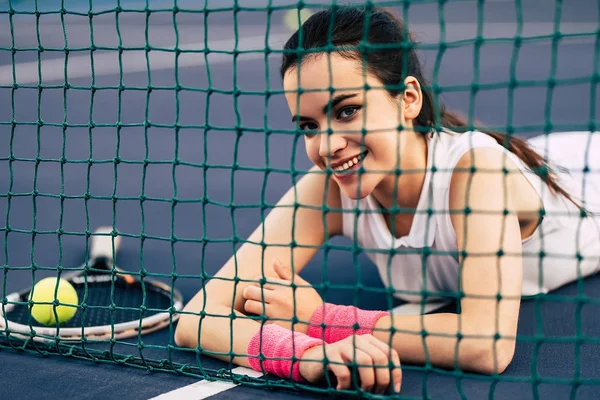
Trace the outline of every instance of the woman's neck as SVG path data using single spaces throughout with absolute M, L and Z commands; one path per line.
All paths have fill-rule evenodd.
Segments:
M 416 209 L 420 198 L 426 175 L 428 149 L 426 136 L 416 133 L 415 136 L 410 139 L 407 147 L 400 161 L 400 167 L 401 171 L 405 171 L 398 176 L 391 174 L 382 181 L 373 192 L 375 198 L 384 209 L 388 210 L 392 209 L 395 205 L 400 208 L 407 208 Z

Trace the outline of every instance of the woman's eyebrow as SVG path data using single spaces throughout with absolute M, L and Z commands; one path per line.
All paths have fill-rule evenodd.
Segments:
M 359 93 L 351 93 L 349 94 L 343 94 L 333 97 L 329 103 L 322 108 L 322 112 L 323 114 L 327 114 L 329 110 L 334 108 L 336 106 L 341 102 L 347 99 L 356 97 Z
M 340 103 L 345 100 L 358 96 L 358 93 L 351 93 L 347 94 L 341 94 L 332 98 L 330 102 L 323 106 L 322 111 L 323 114 L 327 114 L 329 110 L 335 107 Z M 292 118 L 292 122 L 311 120 L 311 118 L 298 115 L 294 115 Z

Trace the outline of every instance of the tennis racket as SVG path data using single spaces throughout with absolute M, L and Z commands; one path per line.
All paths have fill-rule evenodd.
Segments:
M 145 334 L 161 329 L 177 321 L 184 302 L 179 291 L 166 284 L 150 278 L 132 274 L 117 267 L 113 261 L 121 241 L 119 236 L 112 237 L 110 227 L 101 227 L 92 234 L 89 260 L 72 272 L 61 274 L 60 278 L 65 279 L 73 285 L 78 295 L 78 308 L 76 314 L 68 321 L 60 325 L 46 326 L 40 324 L 31 316 L 28 301 L 32 287 L 7 295 L 7 305 L 0 306 L 0 327 L 4 328 L 5 334 L 18 335 L 22 337 L 46 340 L 53 340 L 58 337 L 65 341 L 79 341 L 84 337 L 88 340 L 122 339 Z

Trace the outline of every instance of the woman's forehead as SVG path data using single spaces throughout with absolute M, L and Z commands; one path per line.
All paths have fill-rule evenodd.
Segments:
M 329 54 L 323 53 L 318 55 L 310 56 L 300 66 L 296 66 L 290 69 L 286 74 L 283 81 L 284 90 L 293 94 L 300 89 L 310 91 L 320 91 L 328 97 L 330 88 L 335 92 L 360 91 L 365 84 L 373 84 L 373 78 L 364 72 L 360 60 L 355 60 L 346 58 L 334 53 Z

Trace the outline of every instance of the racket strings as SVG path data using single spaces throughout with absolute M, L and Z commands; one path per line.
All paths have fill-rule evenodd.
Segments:
M 79 299 L 79 307 L 74 317 L 59 326 L 68 328 L 110 325 L 139 320 L 161 312 L 167 311 L 171 306 L 170 296 L 151 284 L 145 284 L 145 294 L 140 282 L 135 282 L 132 286 L 118 279 L 112 289 L 111 282 L 88 282 L 87 289 L 85 284 L 74 285 Z M 29 307 L 25 304 L 17 304 L 6 316 L 8 320 L 25 325 L 40 325 L 30 315 Z M 85 311 L 80 305 L 85 302 Z M 145 306 L 145 310 L 142 314 L 142 306 Z

